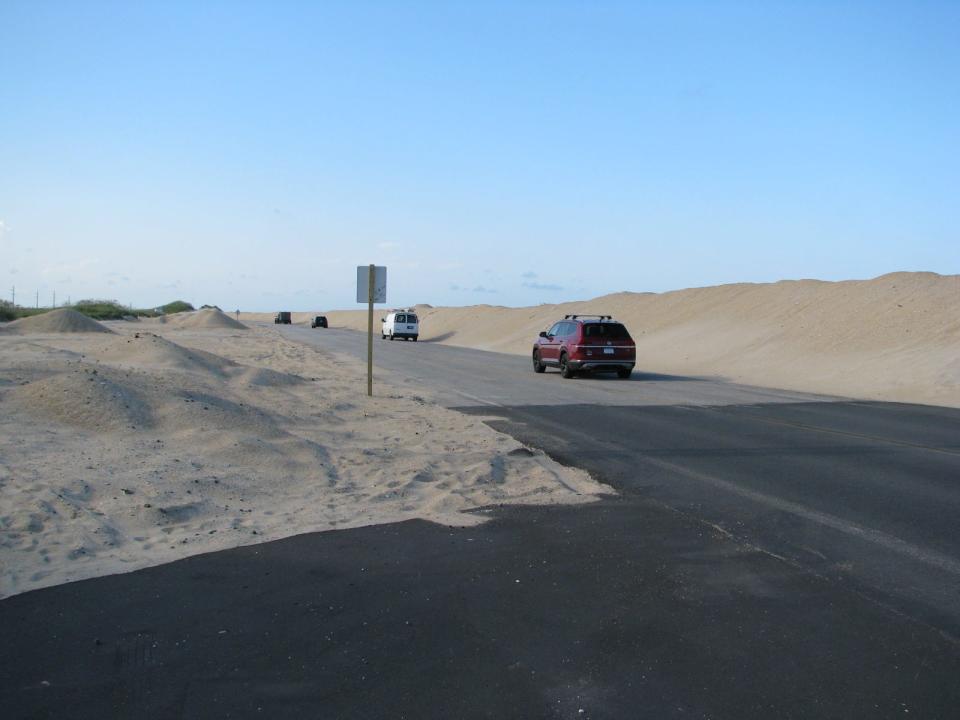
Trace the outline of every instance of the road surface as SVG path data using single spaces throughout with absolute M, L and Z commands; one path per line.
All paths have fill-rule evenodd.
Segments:
M 580 466 L 621 492 L 641 494 L 721 530 L 742 542 L 838 582 L 960 639 L 960 437 L 960 411 L 935 407 L 857 401 L 732 384 L 723 381 L 643 373 L 641 356 L 629 382 L 610 375 L 563 380 L 555 370 L 536 375 L 525 357 L 426 343 L 375 340 L 375 362 L 409 387 L 431 388 L 445 405 L 494 418 L 488 423 L 568 464 Z M 365 334 L 340 329 L 322 333 L 292 326 L 283 330 L 288 338 L 365 360 Z

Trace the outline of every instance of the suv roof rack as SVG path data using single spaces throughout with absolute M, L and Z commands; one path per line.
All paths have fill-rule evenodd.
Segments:
M 601 321 L 606 320 L 612 320 L 612 316 L 610 315 L 579 314 L 569 314 L 564 316 L 564 319 L 569 319 L 588 318 L 592 317 L 599 318 Z

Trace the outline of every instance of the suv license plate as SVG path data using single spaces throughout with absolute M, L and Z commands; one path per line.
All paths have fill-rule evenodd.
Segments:
M 604 348 L 604 354 L 608 354 L 610 355 L 614 354 L 615 350 L 612 348 Z

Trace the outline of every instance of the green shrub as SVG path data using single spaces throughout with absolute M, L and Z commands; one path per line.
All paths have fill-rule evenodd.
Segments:
M 194 306 L 187 302 L 181 300 L 177 300 L 162 306 L 158 309 L 164 314 L 171 314 L 175 313 L 195 310 Z
M 96 320 L 116 320 L 121 319 L 125 316 L 135 314 L 135 311 L 125 306 L 121 305 L 115 300 L 104 300 L 88 299 L 79 301 L 71 306 L 72 309 Z
M 0 321 L 5 321 L 14 320 L 25 317 L 41 314 L 49 311 L 49 308 L 30 308 L 12 304 L 10 301 L 0 300 Z
M 73 304 L 60 306 L 72 309 L 96 320 L 118 320 L 131 315 L 142 317 L 155 317 L 160 314 L 154 309 L 133 309 L 122 305 L 114 300 L 85 299 Z M 16 305 L 4 300 L 0 300 L 0 321 L 6 321 L 33 316 L 49 312 L 55 308 L 45 307 L 35 308 Z

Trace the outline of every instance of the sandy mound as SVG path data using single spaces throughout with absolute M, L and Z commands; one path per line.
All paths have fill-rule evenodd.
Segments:
M 29 407 L 32 413 L 91 431 L 148 426 L 152 424 L 152 411 L 142 394 L 137 388 L 112 374 L 97 369 L 79 367 L 70 371 L 17 387 L 11 396 L 12 406 Z
M 230 368 L 236 368 L 236 364 L 220 356 L 200 350 L 189 349 L 152 333 L 142 331 L 127 337 L 114 338 L 107 342 L 91 349 L 90 355 L 100 361 L 120 367 L 166 369 L 184 372 L 201 372 L 221 376 L 225 375 Z
M 742 383 L 860 398 L 960 406 L 960 276 L 918 272 L 889 274 L 871 280 L 832 282 L 805 280 L 760 284 L 733 284 L 660 293 L 617 293 L 587 301 L 522 308 L 479 306 L 447 308 L 418 307 L 421 323 L 420 340 L 526 355 L 538 333 L 568 313 L 606 313 L 624 322 L 637 342 L 638 370 L 657 373 L 724 377 Z M 366 330 L 366 311 L 327 311 L 332 326 Z
M 79 333 L 113 333 L 110 329 L 96 321 L 78 312 L 68 308 L 62 308 L 42 314 L 20 319 L 12 322 L 1 328 L 0 331 L 11 334 Z
M 6 338 L 0 345 L 0 578 L 0 597 L 39 587 L 149 566 L 196 554 L 313 531 L 422 518 L 446 524 L 473 525 L 486 517 L 470 510 L 502 503 L 583 503 L 609 491 L 578 470 L 566 468 L 484 425 L 481 419 L 451 411 L 398 391 L 370 399 L 361 393 L 364 376 L 354 361 L 284 340 L 274 329 L 251 329 L 248 333 L 170 330 L 177 343 L 133 327 L 129 336 L 76 335 L 41 338 Z
M 171 328 L 188 329 L 236 329 L 247 330 L 247 326 L 243 324 L 219 310 L 210 308 L 192 312 L 184 312 L 162 317 L 161 322 Z

